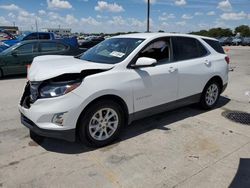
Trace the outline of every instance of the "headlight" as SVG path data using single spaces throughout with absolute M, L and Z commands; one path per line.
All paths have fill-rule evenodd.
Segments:
M 45 98 L 56 97 L 64 95 L 70 92 L 78 87 L 81 83 L 81 81 L 71 81 L 67 82 L 57 82 L 49 83 L 44 86 L 42 86 L 39 92 L 40 98 Z

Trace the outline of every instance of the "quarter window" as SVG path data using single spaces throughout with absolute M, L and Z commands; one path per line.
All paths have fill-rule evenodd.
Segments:
M 225 54 L 225 53 L 219 42 L 219 41 L 212 40 L 208 39 L 202 39 L 211 46 L 214 50 L 218 52 L 218 53 Z
M 202 57 L 206 55 L 207 54 L 207 50 L 206 49 L 197 39 L 186 37 L 173 37 L 173 46 L 174 60 L 177 61 L 190 59 Z

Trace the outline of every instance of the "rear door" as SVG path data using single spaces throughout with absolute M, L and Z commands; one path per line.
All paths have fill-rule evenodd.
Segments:
M 178 99 L 182 99 L 183 98 L 192 96 L 201 93 L 206 83 L 211 77 L 213 74 L 213 67 L 212 63 L 209 58 L 209 51 L 202 45 L 200 41 L 194 38 L 188 37 L 172 37 L 173 45 L 173 52 L 174 60 L 178 67 L 179 80 Z

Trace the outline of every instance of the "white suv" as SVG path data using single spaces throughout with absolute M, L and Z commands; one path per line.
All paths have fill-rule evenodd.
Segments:
M 78 57 L 66 56 L 42 56 L 34 58 L 28 73 L 28 81 L 19 106 L 22 123 L 29 128 L 32 137 L 53 137 L 73 141 L 78 137 L 86 144 L 99 147 L 108 144 L 118 137 L 124 125 L 128 124 L 134 120 L 192 103 L 200 103 L 203 108 L 209 109 L 215 106 L 220 95 L 226 87 L 228 80 L 228 65 L 229 61 L 218 41 L 212 38 L 191 35 L 159 33 L 140 33 L 113 37 L 102 42 Z

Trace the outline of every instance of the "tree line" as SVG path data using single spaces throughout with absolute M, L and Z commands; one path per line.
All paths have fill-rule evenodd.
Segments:
M 200 35 L 204 36 L 213 37 L 229 37 L 234 36 L 239 33 L 241 37 L 250 37 L 250 27 L 246 25 L 242 25 L 235 28 L 234 31 L 229 28 L 225 28 L 225 29 L 218 27 L 219 28 L 214 28 L 207 30 L 201 30 L 197 32 L 191 32 L 190 34 Z

